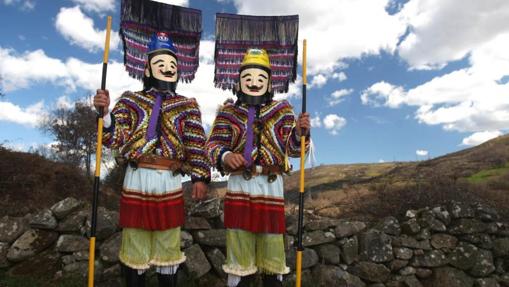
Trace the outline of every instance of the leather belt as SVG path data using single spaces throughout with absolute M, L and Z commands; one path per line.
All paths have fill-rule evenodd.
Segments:
M 277 179 L 277 175 L 280 175 L 284 173 L 284 169 L 282 167 L 273 165 L 274 166 L 252 166 L 251 168 L 241 169 L 235 170 L 230 172 L 231 175 L 237 175 L 242 174 L 245 180 L 250 180 L 252 177 L 260 175 L 264 175 L 268 176 L 268 182 L 270 183 L 276 180 Z
M 178 160 L 168 159 L 163 157 L 157 156 L 142 156 L 136 161 L 131 161 L 130 164 L 132 167 L 139 168 L 144 168 L 162 170 L 179 171 L 182 166 L 182 162 Z

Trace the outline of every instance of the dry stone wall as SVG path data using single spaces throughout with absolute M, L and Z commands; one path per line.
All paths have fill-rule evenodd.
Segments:
M 509 286 L 509 224 L 500 222 L 496 211 L 480 204 L 463 204 L 452 202 L 447 205 L 408 211 L 404 218 L 387 217 L 375 223 L 306 216 L 303 244 L 303 286 L 402 287 L 436 286 L 441 287 L 480 287 Z M 72 274 L 85 277 L 87 273 L 89 244 L 87 234 L 90 224 L 90 209 L 77 199 L 68 198 L 47 209 L 21 218 L 7 217 L 0 218 L 0 267 L 12 276 L 21 275 L 60 277 Z M 225 259 L 225 233 L 220 199 L 213 199 L 194 206 L 189 212 L 182 233 L 182 247 L 188 259 L 179 273 L 179 280 L 196 282 L 198 286 L 225 286 L 226 276 L 221 267 Z M 121 238 L 118 224 L 118 212 L 99 208 L 97 233 L 96 270 L 97 286 L 121 286 L 121 270 L 117 256 Z M 288 216 L 285 239 L 287 251 L 287 263 L 293 271 L 295 267 L 295 251 L 293 247 L 297 230 L 296 216 Z M 292 286 L 296 276 L 292 273 L 285 277 L 285 286 Z

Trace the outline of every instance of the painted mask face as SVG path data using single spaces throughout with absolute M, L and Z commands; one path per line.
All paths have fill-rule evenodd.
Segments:
M 173 55 L 167 54 L 160 54 L 156 55 L 150 59 L 150 66 L 152 73 L 152 77 L 158 80 L 169 82 L 177 82 L 177 61 Z M 146 75 L 150 77 L 148 69 L 146 70 Z
M 269 89 L 269 74 L 265 70 L 257 68 L 247 68 L 241 72 L 240 77 L 240 90 L 247 95 L 252 96 L 264 96 Z

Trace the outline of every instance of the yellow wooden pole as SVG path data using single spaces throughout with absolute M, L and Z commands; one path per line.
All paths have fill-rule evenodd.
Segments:
M 90 239 L 89 251 L 88 282 L 88 287 L 93 287 L 94 285 L 95 250 L 97 218 L 97 211 L 99 190 L 100 178 L 100 166 L 102 155 L 102 147 L 103 113 L 101 109 L 97 121 L 97 136 L 96 159 L 93 196 Z M 110 37 L 112 17 L 108 15 L 107 19 L 107 23 L 105 45 L 103 60 L 101 84 L 101 89 L 106 90 L 106 83 L 107 67 L 109 51 Z
M 302 273 L 302 253 L 304 249 L 302 245 L 303 220 L 304 210 L 304 197 L 305 175 L 305 135 L 301 135 L 300 174 L 299 202 L 298 230 L 297 252 L 296 257 L 296 287 L 301 287 Z M 303 50 L 302 73 L 303 80 L 302 97 L 302 113 L 306 113 L 306 100 L 307 78 L 306 74 L 307 58 L 307 41 L 305 38 L 303 41 Z

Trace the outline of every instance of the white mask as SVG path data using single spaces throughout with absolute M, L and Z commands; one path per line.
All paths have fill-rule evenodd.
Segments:
M 176 82 L 178 78 L 177 69 L 177 61 L 175 57 L 169 54 L 160 54 L 155 56 L 150 59 L 150 68 L 152 72 L 152 77 L 158 80 L 166 82 Z M 148 69 L 145 69 L 145 75 L 150 78 L 150 73 Z
M 264 96 L 270 88 L 269 80 L 270 78 L 268 72 L 262 69 L 258 68 L 248 68 L 243 70 L 240 74 L 240 90 L 245 94 L 251 96 Z

